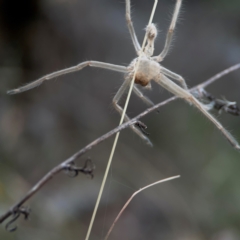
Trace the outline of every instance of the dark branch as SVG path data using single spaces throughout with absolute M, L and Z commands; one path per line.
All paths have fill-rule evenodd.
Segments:
M 203 103 L 208 105 L 210 109 L 214 109 L 218 111 L 220 114 L 223 110 L 224 111 L 235 116 L 239 116 L 240 114 L 240 110 L 236 102 L 231 102 L 225 99 L 218 99 L 204 89 L 200 90 L 202 91 L 198 91 L 194 92 L 195 97 L 199 98 Z
M 17 226 L 12 226 L 18 218 L 22 215 L 23 215 L 25 220 L 28 220 L 31 210 L 30 208 L 21 207 L 19 208 L 14 210 L 14 212 L 12 214 L 12 219 L 7 223 L 5 228 L 6 228 L 7 231 L 12 232 L 16 231 L 17 230 Z
M 8 218 L 8 217 L 13 216 L 14 219 L 16 215 L 17 214 L 21 215 L 19 213 L 23 214 L 21 206 L 28 200 L 37 192 L 49 181 L 58 173 L 63 170 L 69 169 L 70 172 L 71 168 L 69 168 L 69 165 L 73 164 L 74 160 L 75 160 L 79 157 L 75 156 L 77 157 L 73 160 L 68 162 L 66 161 L 62 163 L 55 167 L 50 171 L 41 179 L 34 185 L 32 189 L 30 189 L 28 193 L 18 202 L 14 205 L 4 214 L 0 217 L 0 224 Z M 93 174 L 93 171 L 94 167 L 90 169 L 89 164 L 88 165 L 89 160 L 88 158 L 83 168 L 78 168 L 77 170 L 78 172 L 82 172 L 91 176 L 92 178 Z M 8 222 L 11 224 L 13 221 Z M 18 216 L 14 221 L 19 217 L 20 216 Z M 8 227 L 7 224 L 6 227 Z
M 64 169 L 69 177 L 74 177 L 78 176 L 78 175 L 80 172 L 86 174 L 90 175 L 92 179 L 94 177 L 93 172 L 93 171 L 95 168 L 95 167 L 92 162 L 90 158 L 89 157 L 86 161 L 84 166 L 82 167 L 77 167 L 75 164 L 75 162 L 72 162 L 65 167 Z
M 16 212 L 20 211 L 22 205 L 34 195 L 59 172 L 65 170 L 71 170 L 75 171 L 80 172 L 84 167 L 80 170 L 80 168 L 74 168 L 73 164 L 77 159 L 95 146 L 112 136 L 116 133 L 134 124 L 139 126 L 144 130 L 144 126 L 139 120 L 139 119 L 154 111 L 163 106 L 177 99 L 179 97 L 174 96 L 160 103 L 153 106 L 153 107 L 149 108 L 134 118 L 127 122 L 119 126 L 105 134 L 100 137 L 82 149 L 77 152 L 73 155 L 55 167 L 50 171 L 41 179 L 29 191 L 23 198 L 14 205 L 4 214 L 0 218 L 0 224 L 4 222 L 7 218 L 11 216 L 15 217 Z M 229 73 L 234 71 L 240 68 L 240 63 L 239 63 L 217 74 L 203 83 L 189 90 L 192 92 L 203 89 L 218 79 Z M 91 173 L 88 171 L 87 173 L 91 175 Z

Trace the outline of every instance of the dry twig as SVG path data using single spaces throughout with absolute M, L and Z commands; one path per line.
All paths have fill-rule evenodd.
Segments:
M 112 136 L 116 133 L 134 124 L 139 123 L 139 119 L 154 111 L 163 106 L 177 99 L 177 97 L 175 96 L 168 99 L 149 108 L 134 118 L 103 135 L 89 144 L 61 163 L 55 167 L 51 170 L 30 189 L 25 196 L 10 208 L 7 212 L 0 216 L 0 224 L 4 222 L 8 218 L 18 212 L 25 202 L 35 195 L 40 189 L 52 179 L 55 175 L 64 170 L 69 169 L 73 162 L 95 146 Z M 206 81 L 190 89 L 191 93 L 192 92 L 203 89 L 217 80 L 226 75 L 240 68 L 240 63 L 239 63 L 215 75 Z M 92 168 L 91 171 L 87 173 L 92 174 Z M 141 126 L 141 121 L 140 124 Z

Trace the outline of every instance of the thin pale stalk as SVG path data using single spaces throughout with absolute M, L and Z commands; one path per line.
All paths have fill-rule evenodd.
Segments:
M 171 177 L 161 180 L 157 181 L 142 188 L 132 194 L 132 195 L 125 204 L 117 216 L 110 228 L 105 238 L 103 239 L 106 240 L 107 240 L 115 225 L 126 208 L 135 196 L 144 190 L 146 190 L 146 189 L 158 184 L 172 180 L 173 180 L 180 177 L 180 175 L 178 175 L 176 176 Z
M 88 240 L 91 233 L 91 231 L 95 218 L 97 211 L 101 198 L 105 185 L 106 181 L 109 171 L 112 161 L 115 151 L 120 133 L 121 132 L 118 132 L 115 137 L 112 149 L 110 155 L 105 172 L 103 179 L 98 196 L 93 213 L 89 226 L 85 240 Z M 134 72 L 133 78 L 132 78 L 129 90 L 120 121 L 119 126 L 123 123 L 126 112 L 130 98 L 133 89 L 134 83 L 134 82 L 137 70 L 139 66 L 139 60 L 136 65 L 136 68 Z M 148 25 L 150 25 L 152 22 L 155 12 L 157 6 L 158 0 L 155 0 L 151 14 Z M 144 47 L 145 47 L 147 38 L 147 33 L 146 33 L 144 38 L 141 50 L 140 57 L 142 56 Z

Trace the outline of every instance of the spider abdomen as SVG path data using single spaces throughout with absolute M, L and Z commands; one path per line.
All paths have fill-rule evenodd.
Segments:
M 131 66 L 133 71 L 131 71 L 130 78 L 137 66 L 139 68 L 137 69 L 134 82 L 139 85 L 144 86 L 148 85 L 150 81 L 156 78 L 156 77 L 160 72 L 160 64 L 157 62 L 145 57 L 141 57 L 140 59 L 138 58 L 134 60 L 130 66 Z M 138 60 L 140 62 L 137 64 Z

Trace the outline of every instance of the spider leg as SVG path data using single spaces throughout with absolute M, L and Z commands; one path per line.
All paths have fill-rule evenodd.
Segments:
M 189 90 L 188 89 L 186 82 L 183 77 L 165 68 L 161 66 L 161 72 L 165 75 L 166 75 L 171 78 L 180 82 L 180 83 L 185 90 Z
M 136 35 L 135 32 L 131 18 L 131 13 L 130 0 L 126 0 L 126 20 L 127 24 L 131 37 L 134 47 L 136 51 L 136 52 L 138 56 L 141 50 L 141 48 Z
M 73 72 L 79 71 L 88 66 L 106 69 L 119 72 L 123 72 L 126 73 L 127 71 L 127 67 L 113 64 L 95 61 L 85 61 L 87 62 L 83 62 L 75 66 L 61 70 L 60 70 L 44 76 L 26 85 L 19 88 L 7 91 L 8 94 L 15 94 L 23 92 L 29 90 L 38 86 L 44 82 L 44 81 L 49 80 L 56 77 L 67 74 Z
M 220 123 L 206 110 L 205 106 L 201 103 L 190 93 L 184 89 L 180 87 L 172 81 L 162 74 L 161 75 L 160 73 L 159 78 L 155 79 L 156 82 L 166 89 L 171 92 L 175 95 L 186 100 L 188 102 L 193 105 L 197 108 L 214 124 L 222 133 L 231 144 L 232 146 L 238 150 L 240 150 L 240 146 L 236 139 L 223 127 L 221 123 Z
M 118 104 L 119 101 L 124 93 L 126 89 L 129 85 L 131 80 L 128 79 L 124 81 L 124 82 L 116 94 L 113 99 L 113 105 L 114 107 L 120 114 L 121 115 L 123 111 L 122 107 Z M 152 146 L 152 144 L 150 140 L 139 130 L 133 125 L 130 125 L 131 129 L 145 141 L 148 145 Z M 125 121 L 129 121 L 131 119 L 126 115 L 128 114 L 125 114 L 124 119 Z
M 133 89 L 133 90 L 136 95 L 140 98 L 141 98 L 143 102 L 144 102 L 149 106 L 154 106 L 155 105 L 149 98 L 144 95 L 143 94 L 135 85 Z
M 170 48 L 173 34 L 176 24 L 180 9 L 181 8 L 182 0 L 176 0 L 176 3 L 172 19 L 167 35 L 165 42 L 164 48 L 160 55 L 154 57 L 154 60 L 161 62 L 166 56 Z

